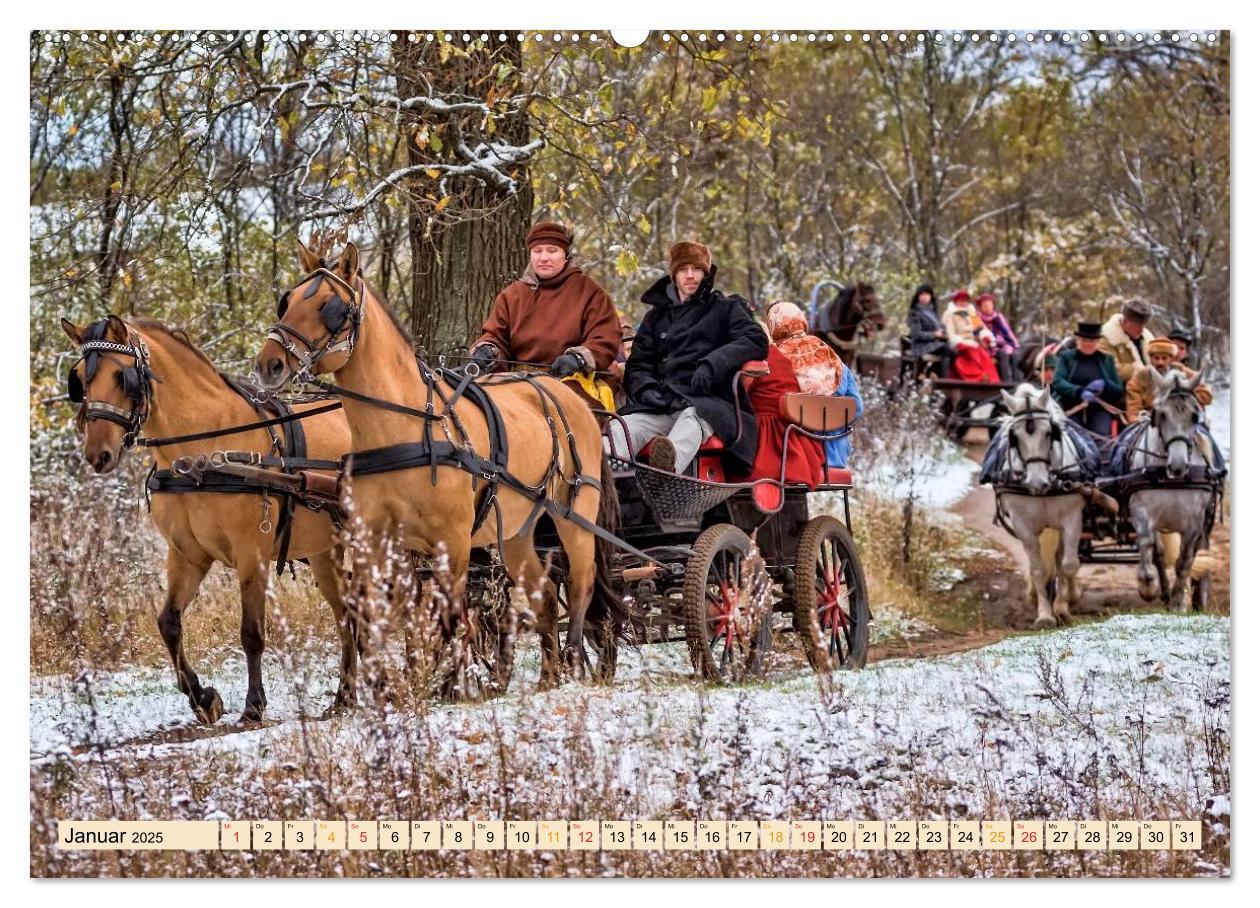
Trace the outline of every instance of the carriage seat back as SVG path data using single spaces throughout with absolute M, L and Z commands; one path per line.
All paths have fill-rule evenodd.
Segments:
M 780 399 L 780 412 L 784 419 L 812 433 L 821 434 L 836 432 L 851 424 L 855 416 L 857 407 L 855 399 L 845 396 L 835 396 L 800 393 L 787 393 Z

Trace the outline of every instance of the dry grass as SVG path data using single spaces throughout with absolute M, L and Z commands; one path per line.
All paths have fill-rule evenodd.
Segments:
M 663 808 L 645 766 L 628 771 L 591 714 L 610 693 L 594 686 L 568 689 L 562 697 L 521 696 L 461 707 L 442 706 L 435 695 L 455 672 L 467 669 L 468 639 L 447 648 L 437 628 L 446 615 L 441 588 L 416 587 L 410 563 L 381 543 L 356 548 L 357 587 L 348 590 L 368 627 L 370 646 L 357 713 L 352 720 L 315 719 L 327 702 L 298 701 L 283 727 L 233 747 L 124 745 L 94 737 L 80 758 L 66 753 L 30 766 L 31 872 L 33 876 L 417 877 L 652 876 L 1219 876 L 1230 872 L 1228 816 L 1211 825 L 1201 852 L 1023 853 L 573 852 L 62 852 L 51 846 L 58 818 L 265 819 L 592 818 L 765 819 L 763 801 L 734 771 L 754 759 L 756 730 L 741 716 L 716 739 L 702 718 L 637 732 L 663 754 L 691 753 L 694 757 L 670 763 L 676 798 Z M 153 620 L 161 600 L 161 549 L 140 508 L 123 494 L 82 497 L 73 508 L 58 504 L 58 495 L 32 496 L 31 671 L 78 675 L 82 697 L 93 700 L 93 671 L 167 663 Z M 943 567 L 957 567 L 958 535 L 922 521 L 915 526 L 908 565 L 877 555 L 902 534 L 898 506 L 862 497 L 854 517 L 873 598 L 940 625 L 952 596 L 937 585 Z M 939 774 L 929 753 L 903 753 L 875 740 L 871 756 L 885 755 L 899 770 L 896 817 L 887 812 L 888 789 L 867 791 L 842 772 L 822 786 L 799 785 L 785 819 L 836 816 L 885 819 L 959 817 L 953 780 Z M 301 569 L 298 581 L 284 580 L 269 607 L 269 643 L 294 691 L 325 689 L 336 664 L 327 658 L 335 632 L 326 607 Z M 210 577 L 186 627 L 193 661 L 212 661 L 238 649 L 238 608 L 230 576 Z M 1034 759 L 1049 771 L 1033 802 L 995 789 L 984 808 L 985 817 L 1080 818 L 1084 801 L 1054 778 L 1056 754 L 1038 744 Z M 1216 791 L 1230 790 L 1228 689 L 1205 707 L 1185 741 L 1188 758 L 1206 762 Z M 1155 791 L 1137 775 L 1131 787 L 1094 795 L 1091 816 L 1188 816 L 1203 802 Z M 843 706 L 843 686 L 819 685 L 796 706 L 825 717 Z M 1087 729 L 1099 719 L 1079 691 L 1061 691 L 1063 723 Z M 678 687 L 645 680 L 637 701 L 646 713 L 667 712 Z M 838 807 L 840 793 L 862 805 L 855 811 Z M 1054 669 L 1047 668 L 1046 689 L 1054 696 Z M 1019 716 L 1004 716 L 1008 728 L 1021 729 Z M 784 787 L 801 772 L 788 764 Z M 692 685 L 702 705 L 707 689 Z

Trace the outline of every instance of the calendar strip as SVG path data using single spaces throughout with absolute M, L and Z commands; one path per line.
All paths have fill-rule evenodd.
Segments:
M 791 821 L 665 820 L 590 820 L 520 821 L 486 820 L 122 821 L 59 821 L 57 847 L 63 850 L 418 851 L 530 851 L 534 850 L 645 851 L 1055 851 L 1195 851 L 1202 847 L 1203 823 L 1196 820 L 991 820 L 969 821 L 921 820 L 795 820 Z

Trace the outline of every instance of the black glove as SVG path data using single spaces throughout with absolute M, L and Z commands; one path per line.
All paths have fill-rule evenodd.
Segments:
M 490 372 L 499 358 L 497 349 L 494 345 L 486 343 L 479 346 L 472 352 L 472 362 L 478 366 L 481 374 Z
M 693 393 L 699 395 L 707 395 L 710 391 L 715 377 L 713 368 L 708 362 L 701 362 L 697 367 L 691 378 L 690 384 L 690 388 Z
M 584 359 L 572 352 L 563 354 L 555 360 L 550 368 L 550 374 L 556 378 L 563 378 L 583 370 L 585 366 Z
M 652 386 L 640 392 L 636 397 L 638 402 L 644 405 L 663 412 L 669 412 L 671 408 L 670 395 L 658 386 Z

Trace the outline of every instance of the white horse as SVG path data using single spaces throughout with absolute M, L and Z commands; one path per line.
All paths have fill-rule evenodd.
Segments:
M 1024 383 L 1012 393 L 1001 392 L 1010 416 L 1003 421 L 985 457 L 986 471 L 994 486 L 999 519 L 1026 549 L 1029 566 L 1028 597 L 1037 610 L 1034 628 L 1043 629 L 1071 622 L 1071 608 L 1080 601 L 1078 545 L 1082 530 L 1082 515 L 1087 493 L 1080 486 L 1083 463 L 1068 433 L 1063 411 L 1050 397 L 1050 391 Z
M 1215 491 L 1212 486 L 1209 442 L 1199 431 L 1203 420 L 1202 407 L 1193 392 L 1202 379 L 1198 374 L 1191 377 L 1175 370 L 1156 378 L 1156 393 L 1149 420 L 1140 442 L 1130 449 L 1123 465 L 1127 473 L 1155 468 L 1163 471 L 1163 477 L 1130 493 L 1129 514 L 1138 538 L 1140 561 L 1138 572 L 1139 595 L 1151 602 L 1158 596 L 1174 611 L 1183 612 L 1187 609 L 1186 592 L 1195 556 L 1205 546 L 1211 529 L 1210 518 Z M 1166 556 L 1175 560 L 1175 577 L 1170 590 L 1165 569 Z

